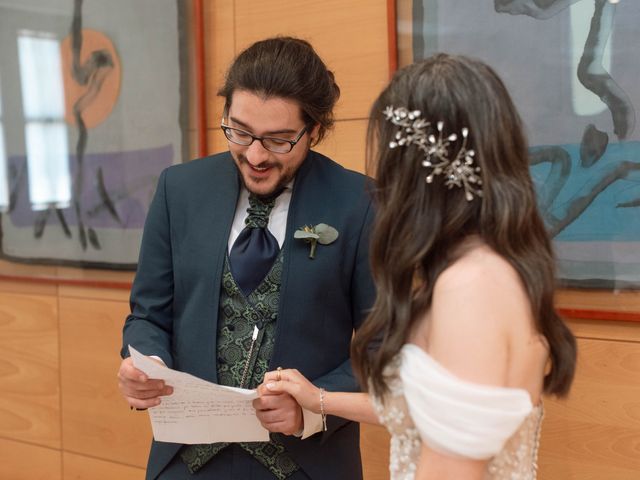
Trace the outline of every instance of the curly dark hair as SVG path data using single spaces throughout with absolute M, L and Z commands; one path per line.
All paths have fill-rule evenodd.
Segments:
M 234 91 L 245 90 L 266 97 L 280 97 L 295 100 L 300 106 L 305 124 L 309 127 L 319 125 L 318 136 L 314 144 L 319 143 L 334 123 L 333 109 L 340 95 L 340 90 L 332 73 L 307 41 L 291 37 L 275 37 L 256 42 L 238 55 L 228 70 L 223 86 L 217 94 L 225 98 L 225 112 L 228 112 Z

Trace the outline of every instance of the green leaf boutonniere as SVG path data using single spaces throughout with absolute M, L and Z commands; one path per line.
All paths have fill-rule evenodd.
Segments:
M 317 243 L 327 245 L 333 242 L 338 238 L 339 234 L 335 228 L 323 223 L 312 226 L 304 226 L 295 231 L 294 238 L 299 239 L 303 239 L 305 242 L 310 243 L 310 251 L 309 258 L 314 259 Z

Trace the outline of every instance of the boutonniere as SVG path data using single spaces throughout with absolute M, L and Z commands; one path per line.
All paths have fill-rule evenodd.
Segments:
M 295 231 L 294 238 L 299 239 L 303 239 L 305 242 L 310 243 L 310 251 L 309 258 L 313 259 L 315 256 L 315 251 L 318 243 L 325 245 L 327 245 L 333 242 L 338 238 L 339 234 L 335 228 L 323 223 L 321 223 L 314 226 L 304 226 Z

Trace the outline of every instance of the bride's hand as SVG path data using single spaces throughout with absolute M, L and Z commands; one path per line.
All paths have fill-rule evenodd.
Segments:
M 316 413 L 320 413 L 320 389 L 307 380 L 297 369 L 283 369 L 269 372 L 265 374 L 264 382 L 259 391 L 265 394 L 276 394 L 285 392 L 294 397 L 300 406 L 305 409 Z M 263 389 L 267 389 L 265 393 Z

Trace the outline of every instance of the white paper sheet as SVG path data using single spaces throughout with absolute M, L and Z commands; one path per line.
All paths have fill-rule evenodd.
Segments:
M 173 394 L 161 397 L 161 404 L 148 410 L 151 421 L 154 438 L 157 441 L 191 444 L 222 442 L 238 442 L 269 441 L 269 432 L 259 423 L 252 405 L 252 400 L 258 397 L 257 391 L 217 385 L 186 373 L 173 370 L 142 354 L 129 345 L 129 351 L 135 367 L 147 374 L 150 378 L 163 380 L 174 389 Z

